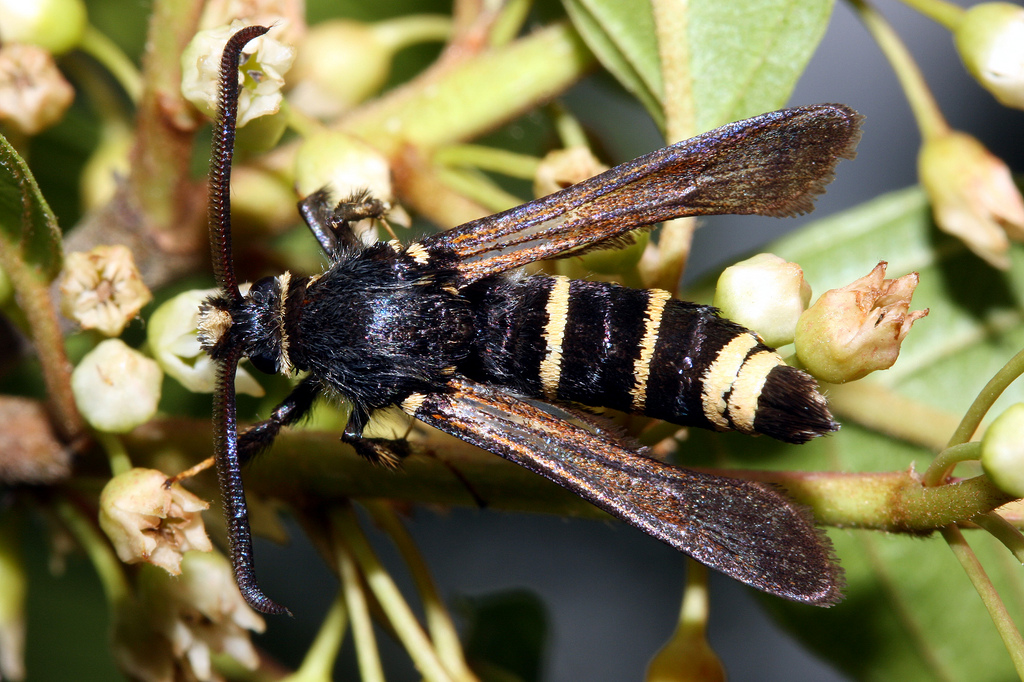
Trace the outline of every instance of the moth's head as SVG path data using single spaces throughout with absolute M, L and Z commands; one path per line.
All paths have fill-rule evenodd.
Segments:
M 277 277 L 266 277 L 258 280 L 238 300 L 223 292 L 210 296 L 200 307 L 198 337 L 201 346 L 215 361 L 226 357 L 232 349 L 239 349 L 242 357 L 247 357 L 255 368 L 267 374 L 290 373 L 294 371 L 287 354 L 287 344 L 284 323 L 284 292 L 288 289 L 289 272 Z

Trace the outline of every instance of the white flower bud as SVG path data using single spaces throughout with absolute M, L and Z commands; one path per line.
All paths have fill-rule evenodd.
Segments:
M 792 343 L 798 320 L 810 301 L 812 288 L 804 279 L 802 270 L 797 264 L 789 262 L 773 254 L 763 253 L 724 269 L 717 283 L 714 304 L 725 317 L 754 331 L 770 346 L 777 347 Z
M 123 245 L 98 246 L 87 252 L 73 252 L 66 256 L 60 279 L 61 309 L 65 316 L 78 322 L 83 329 L 95 329 L 108 336 L 119 336 L 126 326 L 152 298 L 137 269 L 131 251 Z
M 217 293 L 216 289 L 186 291 L 165 302 L 151 315 L 148 326 L 148 342 L 151 351 L 162 369 L 189 390 L 198 393 L 212 393 L 216 386 L 217 366 L 202 349 L 198 339 L 199 308 L 208 297 Z M 236 392 L 261 397 L 265 392 L 262 387 L 247 371 L 239 367 L 236 373 Z M 243 294 L 249 285 L 242 285 Z
M 285 74 L 291 66 L 295 52 L 293 47 L 286 45 L 266 34 L 249 41 L 242 56 L 239 74 L 240 91 L 238 104 L 237 127 L 242 128 L 250 121 L 265 115 L 278 113 L 283 97 L 281 93 Z M 212 118 L 216 116 L 218 101 L 219 70 L 223 50 L 229 38 L 247 24 L 237 20 L 230 25 L 198 32 L 182 54 L 182 95 L 202 112 Z
M 255 670 L 259 664 L 259 657 L 250 640 L 247 630 L 263 632 L 265 628 L 264 620 L 246 604 L 237 587 L 228 560 L 217 552 L 187 552 L 182 560 L 180 577 L 173 579 L 160 572 L 149 570 L 141 573 L 141 597 L 150 609 L 152 626 L 170 641 L 174 656 L 200 680 L 214 679 L 210 661 L 214 653 L 227 654 L 248 670 Z
M 1009 266 L 1009 239 L 1024 240 L 1024 200 L 1013 181 L 1008 167 L 972 136 L 957 131 L 928 140 L 920 149 L 918 163 L 920 180 L 931 200 L 935 221 L 939 228 L 963 241 L 972 251 L 994 267 L 1005 269 Z
M 1001 490 L 1016 497 L 1024 497 L 1024 403 L 1016 403 L 1008 408 L 993 421 L 986 431 L 981 442 L 981 464 L 986 474 Z
M 968 8 L 954 34 L 956 45 L 969 72 L 1004 105 L 1024 110 L 1024 8 L 1010 3 L 992 2 L 978 4 Z
M 161 393 L 162 372 L 156 362 L 128 346 L 118 339 L 107 339 L 86 355 L 74 370 L 71 379 L 72 389 L 78 408 L 88 423 L 98 430 L 113 433 L 127 432 L 152 418 L 156 412 Z
M 114 477 L 106 485 L 101 493 L 99 521 L 121 561 L 130 564 L 144 562 L 156 565 L 173 575 L 180 574 L 183 553 L 189 550 L 212 551 L 212 545 L 206 533 L 200 512 L 210 507 L 207 503 L 178 484 L 167 485 L 168 477 L 162 472 L 151 469 L 135 468 Z
M 0 36 L 4 43 L 25 43 L 35 45 L 55 55 L 60 55 L 79 45 L 88 22 L 86 7 L 82 0 L 0 0 Z
M 0 49 L 0 118 L 26 135 L 34 135 L 54 125 L 61 120 L 74 98 L 74 90 L 57 68 L 50 53 L 43 48 L 33 45 L 14 43 L 4 43 Z
M 368 191 L 372 197 L 386 203 L 392 202 L 394 197 L 390 165 L 387 158 L 371 146 L 352 136 L 341 132 L 330 131 L 311 135 L 301 145 L 295 159 L 295 183 L 299 195 L 305 197 L 326 186 L 336 200 L 343 200 L 362 191 Z
M 891 367 L 898 357 L 901 344 L 915 321 L 927 315 L 929 310 L 909 312 L 912 295 L 919 279 L 915 272 L 896 279 L 884 279 L 886 263 L 881 262 L 867 275 L 842 288 L 827 291 L 799 319 L 795 340 L 797 356 L 806 370 L 818 379 L 832 383 L 843 383 L 861 378 L 874 371 Z

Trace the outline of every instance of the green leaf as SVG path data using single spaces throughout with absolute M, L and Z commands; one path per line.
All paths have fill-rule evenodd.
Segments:
M 663 92 L 661 71 L 654 20 L 649 2 L 634 0 L 567 0 L 564 4 L 574 26 L 605 68 L 631 93 L 640 100 L 657 124 L 663 128 L 665 123 L 661 100 Z
M 924 193 L 915 188 L 889 194 L 850 211 L 825 219 L 772 245 L 770 251 L 800 264 L 817 294 L 867 274 L 880 258 L 888 261 L 890 278 L 916 270 L 922 277 L 911 308 L 930 308 L 930 315 L 915 324 L 894 367 L 865 379 L 907 400 L 956 415 L 963 413 L 990 377 L 1024 345 L 1024 309 L 1018 292 L 1024 291 L 1024 248 L 1014 247 L 1010 271 L 995 272 L 958 242 L 935 229 Z M 833 529 L 830 534 L 847 575 L 846 600 L 826 612 L 770 599 L 765 601 L 808 645 L 856 678 L 868 680 L 1015 680 L 1012 663 L 976 591 L 939 534 L 924 537 Z M 924 470 L 935 453 L 888 437 L 846 420 L 839 433 L 798 448 L 725 434 L 724 438 L 692 432 L 683 454 L 700 453 L 706 463 L 727 463 L 754 468 L 859 471 Z M 1024 598 L 1019 565 L 1002 545 L 980 530 L 965 533 L 1017 623 L 1024 623 Z M 1024 400 L 1024 382 L 1017 381 L 997 402 L 990 419 L 1011 403 Z M 957 475 L 978 475 L 981 469 L 973 463 L 961 466 Z
M 833 5 L 832 0 L 698 0 L 689 3 L 689 26 L 692 92 L 697 132 L 705 131 L 729 122 L 779 108 L 785 105 L 798 79 L 825 32 Z
M 62 264 L 61 235 L 54 215 L 41 193 L 32 174 L 24 160 L 4 137 L 0 135 L 0 263 L 13 277 L 15 271 L 30 270 L 40 280 L 48 282 L 55 278 Z
M 565 4 L 573 24 L 606 69 L 643 103 L 660 128 L 666 128 L 666 116 L 681 115 L 689 119 L 677 127 L 692 135 L 737 120 L 784 106 L 798 79 L 825 32 L 833 5 L 832 0 L 692 0 L 684 4 L 663 0 L 653 13 L 649 2 L 640 0 L 568 0 Z M 659 36 L 670 42 L 664 58 L 681 62 L 665 66 L 658 50 Z M 657 26 L 654 18 L 663 11 L 663 26 Z

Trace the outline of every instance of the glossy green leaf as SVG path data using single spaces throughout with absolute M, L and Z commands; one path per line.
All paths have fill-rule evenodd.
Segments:
M 833 6 L 832 0 L 699 0 L 689 3 L 689 28 L 693 99 L 697 131 L 705 131 L 729 122 L 779 108 L 785 105 L 798 79 L 825 32 Z
M 0 136 L 0 263 L 10 272 L 25 265 L 40 278 L 48 282 L 56 276 L 60 269 L 62 260 L 61 235 L 54 215 L 42 195 L 31 172 L 23 159 L 4 137 Z
M 574 25 L 604 67 L 631 93 L 639 99 L 660 127 L 664 127 L 664 114 L 661 104 L 663 87 L 654 20 L 649 2 L 633 0 L 567 0 L 564 4 Z
M 1024 249 L 1015 247 L 1009 272 L 997 272 L 933 226 L 925 196 L 915 188 L 883 196 L 858 208 L 820 221 L 767 249 L 801 265 L 817 294 L 866 274 L 880 260 L 888 260 L 891 278 L 916 270 L 921 277 L 912 308 L 930 308 L 930 315 L 915 325 L 894 368 L 866 379 L 910 401 L 958 416 L 965 411 L 987 380 L 1024 345 L 1024 307 L 1019 297 L 1024 288 Z M 977 593 L 941 536 L 916 537 L 867 531 L 832 530 L 830 534 L 847 575 L 846 600 L 827 611 L 766 599 L 766 603 L 814 649 L 859 680 L 1003 680 L 1016 678 L 1011 661 Z M 784 446 L 757 439 L 692 435 L 683 453 L 704 453 L 706 463 L 727 461 L 745 467 L 845 471 L 925 470 L 934 453 L 861 427 L 840 414 L 841 432 L 801 447 Z M 1024 572 L 1007 550 L 981 530 L 965 533 L 1018 625 L 1024 622 Z M 1011 403 L 1024 400 L 1024 382 L 1018 381 L 999 400 L 989 418 Z M 978 475 L 979 467 L 962 464 L 960 475 Z
M 644 104 L 659 126 L 665 127 L 665 111 L 678 109 L 693 112 L 692 133 L 702 132 L 723 124 L 784 106 L 789 96 L 826 29 L 833 5 L 831 0 L 694 0 L 665 8 L 673 14 L 673 26 L 685 26 L 685 36 L 666 30 L 672 40 L 689 40 L 684 51 L 689 61 L 675 69 L 663 69 L 658 51 L 658 32 L 649 2 L 637 0 L 570 0 L 565 5 L 574 25 L 605 68 Z M 663 98 L 668 90 L 689 100 L 664 106 Z M 663 83 L 664 73 L 681 80 L 671 88 Z

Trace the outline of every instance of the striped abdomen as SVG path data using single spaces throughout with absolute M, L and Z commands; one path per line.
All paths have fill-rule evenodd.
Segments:
M 837 428 L 811 376 L 784 364 L 775 351 L 761 343 L 751 331 L 718 316 L 713 308 L 675 300 L 663 290 L 635 290 L 607 283 L 538 276 L 517 280 L 493 280 L 477 284 L 467 293 L 477 305 L 478 336 L 475 357 L 465 373 L 476 380 L 501 385 L 529 397 L 640 413 L 683 425 L 761 433 L 789 442 L 802 442 Z

